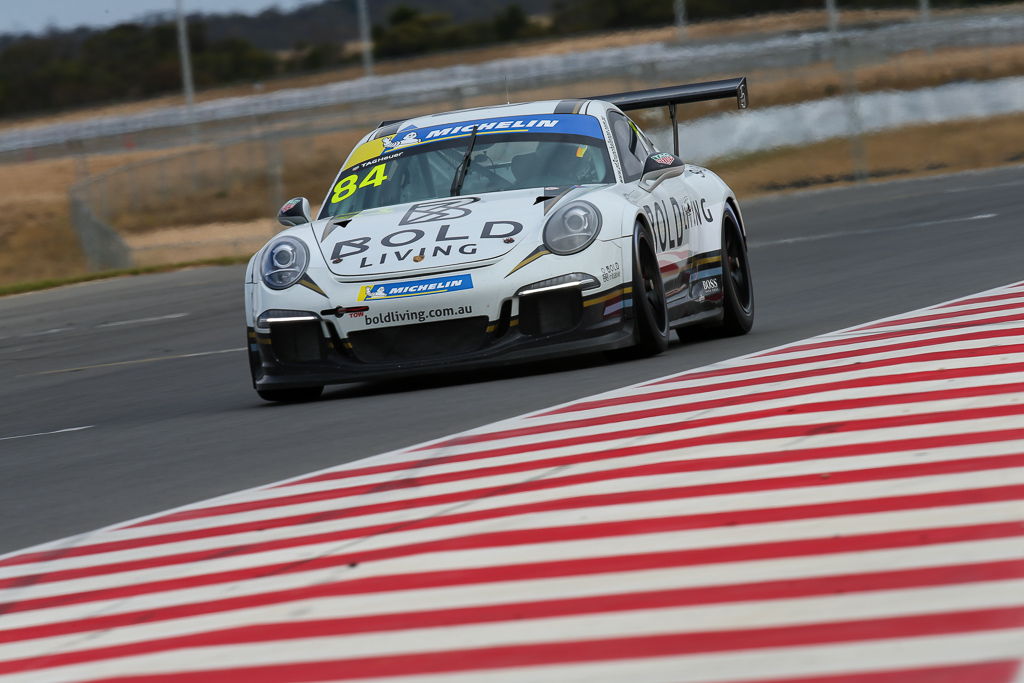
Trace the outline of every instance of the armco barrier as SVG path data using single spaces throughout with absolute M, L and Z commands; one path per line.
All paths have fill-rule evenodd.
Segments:
M 809 681 L 838 683 L 933 682 L 1009 683 L 1017 679 L 1024 650 L 1024 282 L 597 396 L 442 439 L 0 557 L 0 674 L 7 683 L 38 680 L 241 681 L 397 680 L 434 681 Z
M 958 82 L 911 91 L 890 91 L 862 93 L 854 97 L 842 96 L 793 104 L 712 115 L 680 124 L 686 158 L 697 162 L 759 152 L 781 147 L 812 144 L 830 139 L 917 125 L 986 118 L 1024 111 L 1024 75 L 985 81 Z M 671 129 L 650 132 L 657 135 L 656 141 L 670 146 Z

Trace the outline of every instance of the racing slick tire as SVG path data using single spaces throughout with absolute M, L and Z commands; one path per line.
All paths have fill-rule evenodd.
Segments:
M 294 403 L 310 401 L 317 399 L 322 393 L 325 387 L 319 386 L 302 387 L 286 389 L 266 390 L 257 389 L 257 394 L 263 399 L 271 402 L 290 403 Z
M 723 317 L 720 332 L 723 336 L 737 336 L 745 334 L 752 328 L 754 316 L 754 303 L 753 288 L 745 240 L 739 226 L 739 221 L 732 207 L 727 204 L 722 229 L 722 273 L 723 295 Z
M 635 226 L 633 240 L 633 262 L 632 305 L 634 317 L 634 332 L 635 346 L 630 349 L 632 357 L 646 357 L 656 355 L 666 350 L 669 343 L 669 318 L 664 286 L 655 250 L 648 232 L 642 224 L 638 222 Z
M 752 327 L 754 315 L 754 305 L 753 288 L 745 240 L 739 227 L 739 221 L 732 207 L 727 204 L 722 223 L 722 273 L 721 278 L 723 298 L 721 318 L 713 323 L 677 328 L 677 334 L 683 342 L 699 341 L 718 337 L 745 335 Z

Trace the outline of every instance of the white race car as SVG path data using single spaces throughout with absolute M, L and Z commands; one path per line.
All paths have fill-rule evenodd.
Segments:
M 733 192 L 714 172 L 678 159 L 678 133 L 674 133 L 674 154 L 658 150 L 623 110 L 667 106 L 674 125 L 676 104 L 734 96 L 742 109 L 748 104 L 744 77 L 590 98 L 503 105 L 385 122 L 364 137 L 347 157 L 314 219 L 305 197 L 284 203 L 277 218 L 286 227 L 251 258 L 245 273 L 245 310 L 253 384 L 260 396 L 271 401 L 301 401 L 319 397 L 324 385 L 459 368 L 471 368 L 600 350 L 629 349 L 638 356 L 658 353 L 668 346 L 670 329 L 698 326 L 738 335 L 751 329 L 754 307 L 744 224 Z

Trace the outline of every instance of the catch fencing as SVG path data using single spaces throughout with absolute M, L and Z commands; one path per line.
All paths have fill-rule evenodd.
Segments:
M 851 45 L 878 58 L 923 49 L 1017 44 L 1024 35 L 1024 14 L 1002 14 L 917 21 L 831 32 L 819 31 L 735 39 L 729 42 L 694 44 L 651 43 L 568 54 L 496 60 L 479 64 L 450 66 L 215 100 L 187 106 L 167 107 L 128 115 L 99 117 L 82 122 L 56 124 L 0 134 L 0 160 L 66 152 L 70 143 L 83 143 L 90 152 L 133 146 L 170 146 L 238 137 L 238 130 L 256 127 L 263 121 L 285 123 L 334 110 L 335 114 L 365 115 L 389 109 L 444 104 L 458 107 L 467 99 L 478 96 L 589 82 L 609 77 L 631 78 L 641 84 L 662 80 L 690 80 L 712 73 L 744 72 L 753 69 L 794 67 L 835 60 L 843 45 Z
M 651 87 L 712 76 L 775 69 L 781 74 L 794 67 L 830 63 L 845 74 L 860 63 L 875 62 L 906 52 L 955 47 L 989 47 L 1024 44 L 1024 14 L 1003 14 L 918 21 L 832 32 L 819 31 L 737 39 L 731 42 L 690 45 L 657 43 L 564 55 L 498 60 L 482 64 L 445 67 L 206 102 L 192 108 L 174 107 L 71 125 L 58 125 L 0 135 L 0 155 L 88 153 L 121 147 L 128 135 L 133 146 L 192 145 L 189 150 L 81 180 L 70 189 L 75 227 L 93 268 L 191 260 L 197 257 L 240 255 L 257 247 L 276 229 L 269 217 L 287 196 L 304 195 L 316 199 L 356 137 L 382 118 L 492 103 L 496 94 L 522 100 L 586 94 Z M 185 230 L 179 226 L 198 226 L 224 222 L 222 228 Z M 239 221 L 253 220 L 251 229 L 241 230 Z M 166 229 L 162 242 L 151 233 Z

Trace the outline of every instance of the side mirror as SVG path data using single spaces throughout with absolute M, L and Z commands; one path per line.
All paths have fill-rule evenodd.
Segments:
M 305 197 L 296 197 L 285 202 L 280 209 L 277 218 L 280 224 L 287 227 L 291 227 L 311 222 L 310 211 L 310 205 L 308 201 Z
M 665 179 L 680 175 L 684 169 L 684 164 L 681 159 L 671 154 L 663 152 L 659 152 L 649 156 L 645 163 L 639 184 L 641 188 L 651 191 Z

